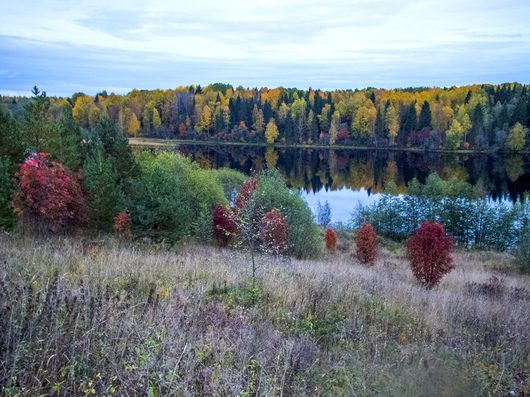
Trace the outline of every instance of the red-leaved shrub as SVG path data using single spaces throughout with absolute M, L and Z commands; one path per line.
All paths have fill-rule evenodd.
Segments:
M 288 224 L 285 218 L 279 210 L 272 209 L 263 216 L 259 225 L 259 234 L 262 245 L 264 248 L 272 250 L 276 252 L 281 252 L 287 248 Z
M 85 201 L 79 183 L 61 163 L 49 161 L 47 153 L 32 153 L 25 162 L 19 165 L 19 170 L 16 175 L 18 179 L 18 187 L 13 198 L 12 206 L 23 222 L 38 228 L 42 231 L 49 231 L 56 232 L 69 226 L 82 224 L 86 221 L 85 210 Z
M 223 247 L 227 246 L 236 234 L 237 232 L 237 225 L 234 214 L 231 208 L 227 207 L 224 205 L 219 205 L 214 208 L 212 212 L 212 216 L 213 230 L 214 238 L 219 245 Z
M 445 235 L 444 229 L 440 224 L 424 221 L 407 242 L 407 254 L 413 274 L 420 283 L 427 288 L 432 288 L 440 281 L 443 276 L 454 268 L 452 261 L 451 254 L 453 246 L 453 242 L 452 238 Z
M 326 248 L 331 251 L 334 251 L 336 247 L 337 240 L 337 236 L 335 231 L 331 228 L 327 228 L 325 231 L 325 236 L 324 236 Z
M 366 264 L 373 265 L 377 254 L 377 236 L 372 226 L 368 223 L 364 223 L 357 231 L 355 240 L 356 246 L 356 255 L 358 259 L 361 263 Z
M 114 219 L 114 224 L 113 226 L 117 237 L 124 239 L 130 239 L 132 235 L 131 231 L 132 225 L 131 219 L 130 215 L 126 212 L 122 210 Z
M 253 177 L 244 182 L 239 191 L 235 201 L 235 207 L 236 211 L 241 211 L 245 206 L 248 201 L 252 196 L 252 195 L 257 188 L 257 182 L 258 184 L 257 178 Z

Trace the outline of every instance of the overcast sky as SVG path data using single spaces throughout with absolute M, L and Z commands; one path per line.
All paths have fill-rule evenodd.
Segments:
M 53 95 L 69 95 L 80 90 L 91 95 L 101 90 L 124 93 L 133 88 L 173 88 L 179 85 L 225 82 L 246 87 L 279 86 L 322 89 L 375 87 L 446 86 L 476 83 L 530 82 L 530 0 L 435 0 L 419 1 L 397 0 L 234 0 L 150 1 L 116 0 L 65 1 L 53 0 L 2 0 L 0 31 L 0 95 L 29 94 L 34 84 Z

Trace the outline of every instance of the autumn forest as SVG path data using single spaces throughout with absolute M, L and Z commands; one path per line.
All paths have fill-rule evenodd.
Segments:
M 69 98 L 51 98 L 50 113 L 59 119 L 66 109 L 83 128 L 93 127 L 102 118 L 110 118 L 131 137 L 173 138 L 187 140 L 294 145 L 351 146 L 415 148 L 426 150 L 485 150 L 522 151 L 528 148 L 528 128 L 530 124 L 530 86 L 516 83 L 473 85 L 461 87 L 437 88 L 338 90 L 330 92 L 312 89 L 304 90 L 282 88 L 244 88 L 218 83 L 203 87 L 196 85 L 164 90 L 133 90 L 124 96 L 104 91 L 93 96 L 77 92 Z M 3 97 L 3 111 L 10 113 L 16 118 L 22 114 L 27 97 Z

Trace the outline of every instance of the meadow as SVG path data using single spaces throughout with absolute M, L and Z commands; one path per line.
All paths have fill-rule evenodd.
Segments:
M 0 386 L 4 396 L 56 395 L 61 396 L 165 395 L 304 396 L 344 395 L 353 396 L 529 396 L 530 320 L 530 276 L 519 273 L 508 253 L 457 250 L 453 255 L 456 267 L 431 291 L 420 286 L 411 274 L 402 245 L 381 239 L 375 266 L 360 265 L 352 254 L 352 234 L 340 231 L 338 249 L 311 260 L 262 255 L 257 255 L 257 285 L 250 284 L 250 257 L 246 251 L 186 243 L 169 248 L 160 244 L 129 243 L 102 236 L 40 237 L 7 231 L 0 236 Z

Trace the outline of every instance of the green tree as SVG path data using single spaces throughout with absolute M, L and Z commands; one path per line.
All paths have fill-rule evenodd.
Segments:
M 462 140 L 464 136 L 464 129 L 458 120 L 454 119 L 449 129 L 446 133 L 446 148 L 451 150 L 455 150 L 461 147 Z
M 505 145 L 507 150 L 514 151 L 519 151 L 524 149 L 526 140 L 527 129 L 520 123 L 516 123 L 510 130 Z
M 115 163 L 116 172 L 119 183 L 125 182 L 129 177 L 134 176 L 137 170 L 137 165 L 126 135 L 122 132 L 112 120 L 105 118 L 98 122 L 91 130 L 91 134 L 87 137 L 89 142 L 87 150 L 97 150 L 97 145 L 102 144 L 103 150 L 106 156 L 112 158 Z
M 425 101 L 422 106 L 418 122 L 418 129 L 428 128 L 430 129 L 431 128 L 432 120 L 432 116 L 430 107 L 429 102 Z
M 161 127 L 162 122 L 161 121 L 160 115 L 157 109 L 155 108 L 153 108 L 152 115 L 152 121 L 153 127 L 156 131 L 157 130 Z
M 87 202 L 87 210 L 90 222 L 94 227 L 103 229 L 108 231 L 112 230 L 113 221 L 115 217 L 120 211 L 124 210 L 125 204 L 125 198 L 120 186 L 114 164 L 111 158 L 105 155 L 102 147 L 99 147 L 88 156 L 84 164 L 84 180 Z
M 49 113 L 51 103 L 49 98 L 46 96 L 46 92 L 42 92 L 35 86 L 32 91 L 34 96 L 30 99 L 24 109 L 24 118 L 22 124 L 22 137 L 26 146 L 30 151 L 39 152 L 46 152 L 49 146 L 50 142 L 57 138 L 58 134 L 57 126 L 53 121 Z

